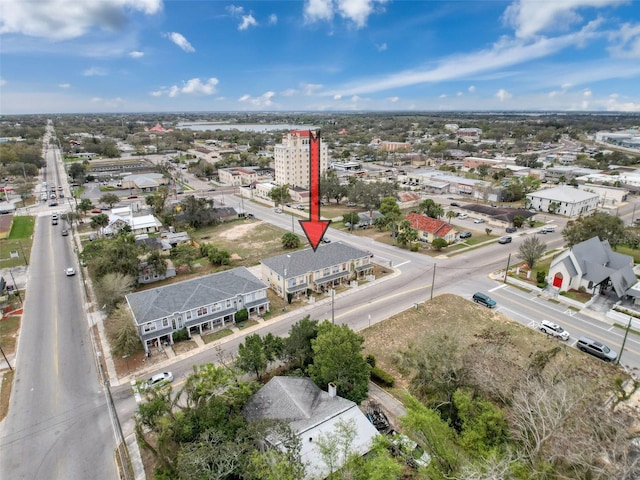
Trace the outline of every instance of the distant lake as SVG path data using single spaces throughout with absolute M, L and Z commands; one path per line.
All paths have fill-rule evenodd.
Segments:
M 316 126 L 304 125 L 270 124 L 233 124 L 198 122 L 180 122 L 176 128 L 181 129 L 187 129 L 195 131 L 216 130 L 229 130 L 250 131 L 262 133 L 279 130 L 314 130 L 318 128 Z

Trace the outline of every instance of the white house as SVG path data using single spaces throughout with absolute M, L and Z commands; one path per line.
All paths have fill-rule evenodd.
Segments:
M 306 469 L 306 479 L 324 478 L 330 473 L 329 468 L 323 461 L 318 441 L 335 436 L 337 426 L 342 422 L 353 427 L 355 433 L 348 455 L 356 454 L 365 455 L 371 448 L 373 440 L 378 434 L 376 429 L 353 401 L 337 396 L 335 385 L 329 384 L 329 392 L 322 391 L 310 378 L 276 376 L 248 400 L 243 412 L 246 419 L 250 422 L 266 419 L 286 421 L 300 440 L 300 457 Z M 267 439 L 272 448 L 284 448 L 278 438 Z M 338 469 L 342 466 L 344 459 L 338 455 L 338 465 L 334 465 L 334 469 Z
M 588 214 L 597 209 L 600 199 L 598 193 L 589 192 L 569 186 L 559 186 L 552 188 L 539 190 L 526 195 L 530 205 L 534 209 L 538 211 L 553 213 L 565 216 L 572 217 Z
M 109 218 L 109 224 L 100 230 L 102 235 L 112 235 L 118 232 L 127 225 L 131 228 L 132 233 L 136 235 L 140 234 L 158 232 L 163 224 L 151 214 L 146 215 L 134 216 L 131 207 L 127 206 L 112 209 Z
M 566 291 L 572 289 L 578 290 L 582 287 L 590 293 L 595 294 L 606 289 L 612 289 L 620 299 L 626 296 L 636 297 L 640 295 L 640 291 L 633 288 L 638 282 L 633 269 L 633 257 L 615 252 L 611 248 L 607 240 L 601 241 L 597 236 L 575 245 L 561 253 L 552 260 L 549 270 L 549 282 L 561 291 Z

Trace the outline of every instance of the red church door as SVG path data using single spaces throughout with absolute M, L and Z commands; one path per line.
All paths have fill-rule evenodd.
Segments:
M 563 277 L 561 273 L 556 273 L 553 280 L 553 286 L 557 288 L 561 288 L 562 287 L 562 283 Z

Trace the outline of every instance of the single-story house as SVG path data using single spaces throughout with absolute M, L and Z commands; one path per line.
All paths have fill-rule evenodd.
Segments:
M 146 215 L 134 216 L 132 209 L 129 205 L 128 207 L 113 208 L 109 217 L 109 224 L 101 229 L 100 232 L 103 235 L 112 235 L 119 232 L 127 225 L 131 228 L 132 233 L 135 235 L 146 233 L 158 232 L 163 224 L 151 214 Z
M 245 309 L 251 314 L 259 314 L 269 311 L 269 301 L 267 297 L 267 286 L 244 267 L 240 267 L 164 286 L 129 294 L 126 298 L 145 349 L 149 353 L 149 345 L 155 343 L 160 346 L 161 342 L 173 343 L 173 333 L 184 328 L 190 333 L 195 329 L 200 333 L 235 322 L 235 314 L 240 310 Z
M 292 296 L 304 293 L 308 290 L 323 292 L 330 288 L 363 276 L 371 272 L 373 267 L 369 253 L 341 242 L 320 245 L 315 251 L 310 248 L 268 258 L 261 261 L 262 267 L 262 280 L 281 296 L 285 294 Z
M 162 174 L 156 173 L 145 173 L 143 174 L 136 174 L 125 176 L 122 180 L 122 188 L 125 189 L 135 190 L 141 192 L 147 192 L 156 191 L 160 186 L 169 184 L 169 179 Z
M 571 186 L 559 186 L 552 188 L 544 189 L 533 192 L 526 195 L 530 207 L 538 211 L 553 213 L 569 217 L 574 217 L 587 214 L 597 209 L 600 199 L 598 194 L 578 189 Z
M 250 422 L 254 422 L 267 419 L 285 421 L 300 439 L 300 457 L 305 466 L 307 479 L 325 478 L 331 473 L 320 452 L 320 440 L 335 436 L 338 425 L 345 424 L 352 426 L 355 434 L 350 446 L 350 451 L 345 453 L 347 457 L 353 454 L 364 455 L 371 449 L 374 438 L 378 435 L 377 430 L 353 401 L 337 396 L 335 385 L 329 384 L 327 392 L 323 391 L 309 378 L 276 376 L 272 379 L 249 399 L 243 410 L 244 417 Z M 267 438 L 268 447 L 283 449 L 280 438 Z M 345 459 L 339 457 L 333 469 L 340 469 Z
M 452 225 L 439 219 L 435 219 L 427 216 L 415 213 L 410 213 L 406 218 L 410 223 L 412 228 L 418 230 L 419 234 L 419 240 L 430 243 L 437 238 L 445 239 L 449 243 L 454 243 L 459 232 L 452 227 Z
M 384 215 L 379 212 L 374 210 L 371 210 L 367 212 L 358 212 L 358 223 L 352 226 L 355 228 L 368 228 L 374 225 L 374 223 L 377 218 L 384 217 Z M 350 227 L 350 225 L 346 225 L 344 226 Z
M 549 283 L 561 291 L 566 291 L 572 289 L 578 290 L 582 287 L 594 294 L 611 288 L 620 299 L 626 296 L 635 297 L 640 295 L 640 291 L 633 288 L 638 282 L 633 269 L 633 257 L 613 251 L 607 240 L 601 241 L 597 236 L 573 246 L 556 256 L 551 262 L 549 270 Z

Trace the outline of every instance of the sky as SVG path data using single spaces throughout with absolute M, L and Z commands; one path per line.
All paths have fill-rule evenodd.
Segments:
M 428 0 L 291 0 L 285 1 L 157 0 L 0 0 L 0 114 L 180 112 L 306 111 L 310 112 L 391 111 L 607 111 L 640 112 L 640 0 Z

